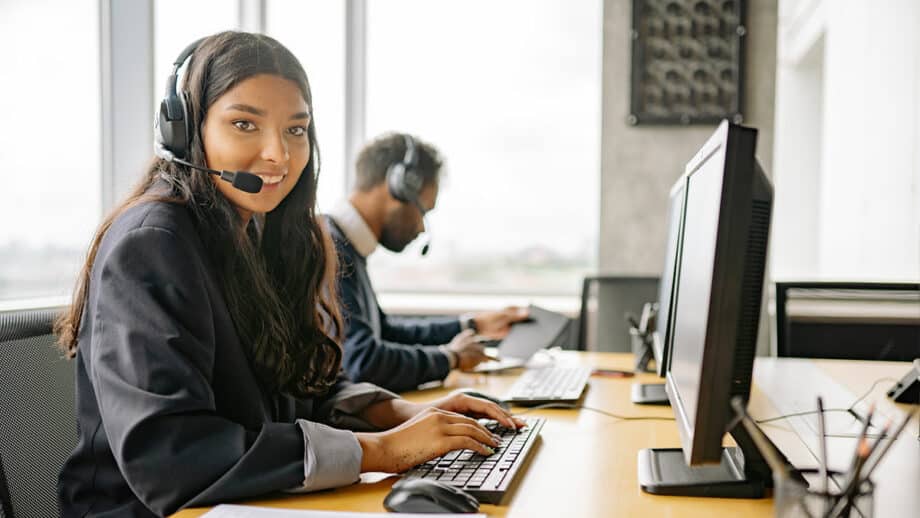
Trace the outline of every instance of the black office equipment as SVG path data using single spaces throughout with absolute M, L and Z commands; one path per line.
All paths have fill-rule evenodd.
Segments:
M 914 360 L 912 366 L 902 379 L 895 383 L 895 385 L 887 391 L 887 396 L 900 403 L 920 404 L 920 358 Z
M 501 436 L 501 444 L 492 456 L 485 457 L 471 450 L 456 450 L 415 467 L 406 473 L 405 479 L 413 479 L 420 478 L 434 480 L 462 489 L 476 498 L 479 502 L 498 504 L 511 488 L 533 448 L 545 421 L 543 418 L 525 418 L 526 427 L 517 431 L 500 427 L 496 421 L 485 421 L 486 427 L 495 434 Z
M 389 512 L 406 513 L 473 513 L 479 510 L 479 503 L 475 498 L 459 488 L 443 483 L 428 479 L 402 479 L 394 484 L 389 494 L 385 497 L 384 506 Z
M 783 357 L 797 357 L 897 361 L 909 361 L 920 356 L 920 283 L 902 282 L 804 281 L 788 281 L 776 282 L 777 355 Z
M 59 516 L 57 486 L 60 469 L 77 442 L 75 407 L 74 364 L 63 359 L 52 334 L 52 323 L 62 308 L 0 312 L 0 438 L 0 516 L 11 518 L 38 516 Z
M 652 350 L 656 363 L 658 375 L 664 378 L 670 357 L 671 326 L 673 318 L 672 306 L 679 273 L 679 263 L 680 247 L 683 234 L 684 208 L 686 197 L 686 177 L 682 175 L 672 187 L 669 195 L 668 226 L 663 271 L 659 288 L 657 313 L 655 319 L 656 328 L 652 335 Z M 669 404 L 664 384 L 637 384 L 632 385 L 631 399 L 633 403 L 663 405 Z
M 755 159 L 756 130 L 723 122 L 686 167 L 686 195 L 684 225 L 672 311 L 671 359 L 667 367 L 666 387 L 681 438 L 681 449 L 647 449 L 639 452 L 638 467 L 640 485 L 645 492 L 674 495 L 749 498 L 763 497 L 765 488 L 772 485 L 772 472 L 744 427 L 736 421 L 729 400 L 738 395 L 746 402 L 749 398 L 761 302 L 773 193 L 771 184 Z M 722 449 L 722 438 L 728 430 L 739 447 Z
M 543 368 L 527 370 L 523 373 L 503 397 L 504 401 L 521 406 L 531 406 L 549 403 L 574 403 L 579 399 L 587 386 L 588 380 L 592 373 L 592 368 L 585 366 L 549 366 Z

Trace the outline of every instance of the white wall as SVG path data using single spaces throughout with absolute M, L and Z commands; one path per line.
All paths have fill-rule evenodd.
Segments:
M 775 163 L 776 203 L 772 249 L 772 274 L 774 278 L 820 278 L 874 280 L 915 280 L 920 278 L 920 35 L 920 3 L 913 0 L 868 1 L 862 0 L 780 0 L 778 39 Z

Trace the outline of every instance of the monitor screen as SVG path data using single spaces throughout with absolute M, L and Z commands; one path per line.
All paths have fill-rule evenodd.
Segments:
M 658 303 L 658 310 L 655 322 L 656 328 L 652 337 L 653 348 L 658 375 L 664 377 L 669 359 L 670 338 L 669 333 L 673 286 L 678 275 L 676 269 L 678 265 L 676 260 L 679 250 L 684 212 L 686 177 L 682 175 L 672 187 L 669 198 L 667 237 L 665 252 L 665 261 L 659 286 Z
M 712 283 L 716 238 L 720 204 L 724 155 L 717 148 L 688 179 L 683 243 L 681 261 L 681 275 L 677 282 L 680 295 L 676 301 L 675 314 L 679 320 L 675 322 L 673 342 L 677 346 L 672 349 L 670 371 L 680 394 L 684 410 L 691 421 L 695 420 L 704 344 L 710 303 L 710 287 Z

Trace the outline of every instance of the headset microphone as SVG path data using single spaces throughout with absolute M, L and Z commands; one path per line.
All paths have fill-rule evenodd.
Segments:
M 426 212 L 418 201 L 415 201 L 415 204 L 422 216 L 424 222 L 424 226 L 427 239 L 425 243 L 422 247 L 420 253 L 422 256 L 426 256 L 429 251 L 431 243 L 431 229 L 430 224 L 428 220 Z
M 262 178 L 250 172 L 240 171 L 235 172 L 223 170 L 217 170 L 199 166 L 178 158 L 170 151 L 157 139 L 155 142 L 155 152 L 157 156 L 168 161 L 184 165 L 190 168 L 216 175 L 217 175 L 223 180 L 232 184 L 234 188 L 241 190 L 248 193 L 256 193 L 260 192 L 263 184 Z
M 263 179 L 252 173 L 241 171 L 234 172 L 223 170 L 221 171 L 195 165 L 179 159 L 174 159 L 173 161 L 191 168 L 211 174 L 218 175 L 221 179 L 230 183 L 235 188 L 248 193 L 256 193 L 260 192 L 263 184 Z

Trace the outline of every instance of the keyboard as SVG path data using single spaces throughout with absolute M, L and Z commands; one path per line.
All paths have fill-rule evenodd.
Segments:
M 525 417 L 526 426 L 516 431 L 502 427 L 495 420 L 480 420 L 484 425 L 495 434 L 501 437 L 501 445 L 495 450 L 495 454 L 487 457 L 468 449 L 455 450 L 411 469 L 405 474 L 405 478 L 424 478 L 434 480 L 451 485 L 466 491 L 482 503 L 499 504 L 516 478 L 528 456 L 545 422 L 545 418 Z
M 592 368 L 580 366 L 572 367 L 552 366 L 543 368 L 531 369 L 524 372 L 502 399 L 507 402 L 519 405 L 535 405 L 558 402 L 565 402 L 574 403 L 579 399 L 587 384 L 588 379 L 592 372 Z

